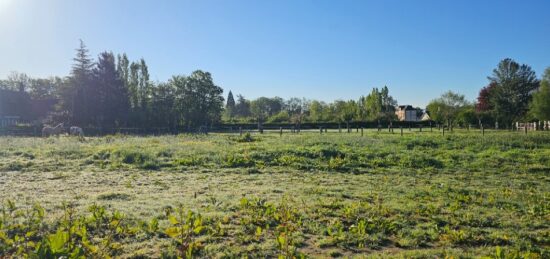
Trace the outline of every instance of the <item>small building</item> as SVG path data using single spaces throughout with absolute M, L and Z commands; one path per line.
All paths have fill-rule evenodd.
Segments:
M 420 121 L 421 117 L 418 116 L 418 109 L 417 109 L 410 105 L 402 105 L 398 106 L 395 112 L 396 115 L 399 121 L 415 122 Z
M 431 121 L 431 118 L 427 112 L 424 112 L 423 115 L 422 115 L 420 120 L 423 121 Z
M 24 122 L 26 123 L 40 120 L 47 117 L 52 112 L 55 110 L 55 106 L 58 102 L 58 100 L 54 98 L 40 99 L 32 99 L 30 95 L 26 92 L 16 91 L 4 89 L 0 89 L 0 126 L 5 125 L 12 125 Z
M 17 116 L 22 119 L 26 119 L 30 113 L 30 109 L 31 99 L 28 93 L 24 92 L 7 90 L 3 89 L 0 89 L 0 118 L 6 116 Z
M 14 126 L 18 124 L 20 119 L 20 117 L 18 116 L 0 116 L 0 128 L 5 127 Z

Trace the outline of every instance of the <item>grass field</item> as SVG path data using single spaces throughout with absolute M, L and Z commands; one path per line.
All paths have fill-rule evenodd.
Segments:
M 188 135 L 149 137 L 114 136 L 88 138 L 84 143 L 72 138 L 0 138 L 0 198 L 2 205 L 0 224 L 0 256 L 67 256 L 148 258 L 185 256 L 204 257 L 329 257 L 482 257 L 507 258 L 511 257 L 550 258 L 550 132 L 529 132 L 487 131 L 483 137 L 479 132 L 460 130 L 442 136 L 440 132 L 405 131 L 403 136 L 386 132 L 344 133 L 331 132 L 321 135 L 316 131 L 279 135 L 273 132 L 261 135 L 243 136 L 232 134 Z

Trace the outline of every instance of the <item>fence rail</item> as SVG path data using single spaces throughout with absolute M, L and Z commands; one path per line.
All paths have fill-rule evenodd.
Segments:
M 281 129 L 285 131 L 298 132 L 302 130 L 339 130 L 347 133 L 349 125 L 349 131 L 358 131 L 361 129 L 376 129 L 381 130 L 396 129 L 415 130 L 419 131 L 446 130 L 444 125 L 429 121 L 425 122 L 409 122 L 397 121 L 395 122 L 363 122 L 341 123 L 304 123 L 300 124 L 278 123 L 268 123 L 264 124 L 260 127 L 255 123 L 227 124 L 219 124 L 209 127 L 206 131 L 222 133 L 226 132 L 261 131 L 280 131 Z M 141 128 L 123 127 L 117 128 L 83 127 L 86 136 L 99 136 L 119 134 L 130 135 L 157 135 L 204 132 L 204 130 L 179 127 L 174 128 L 162 127 Z M 42 126 L 28 126 L 16 126 L 0 127 L 0 136 L 41 136 Z M 512 126 L 517 130 L 550 130 L 550 120 L 545 122 L 529 123 L 516 123 Z M 489 129 L 488 125 L 465 125 L 457 128 L 472 129 Z M 65 132 L 68 132 L 69 127 L 65 127 Z M 495 130 L 499 127 L 495 125 Z
M 537 122 L 525 123 L 516 122 L 515 126 L 517 130 L 528 130 L 532 131 L 543 130 L 550 130 L 550 121 L 541 121 Z

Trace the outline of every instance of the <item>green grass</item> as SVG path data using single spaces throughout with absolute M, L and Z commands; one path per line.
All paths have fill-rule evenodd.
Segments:
M 150 257 L 191 255 L 198 257 L 289 257 L 303 255 L 307 257 L 483 257 L 506 258 L 516 256 L 549 257 L 550 240 L 550 132 L 528 133 L 486 131 L 485 136 L 476 131 L 432 132 L 420 132 L 404 130 L 404 137 L 397 133 L 366 131 L 362 138 L 359 133 L 330 133 L 321 135 L 316 131 L 280 135 L 274 132 L 244 136 L 222 134 L 149 137 L 112 136 L 88 139 L 84 143 L 72 138 L 0 138 L 0 196 L 6 210 L 8 201 L 15 202 L 14 215 L 1 217 L 0 223 L 0 256 L 35 253 L 55 237 L 60 240 L 69 227 L 63 228 L 68 209 L 73 210 L 79 219 L 70 224 L 86 227 L 91 249 L 79 252 L 85 256 Z M 35 203 L 44 208 L 44 215 L 34 226 L 26 216 Z M 97 224 L 97 208 L 105 209 L 105 221 L 122 222 L 125 227 L 110 229 L 111 224 Z M 16 245 L 7 241 L 32 230 L 33 234 Z M 34 247 L 25 246 L 26 242 L 34 242 Z M 82 244 L 82 234 L 74 232 L 79 239 Z M 64 250 L 72 246 L 65 241 Z

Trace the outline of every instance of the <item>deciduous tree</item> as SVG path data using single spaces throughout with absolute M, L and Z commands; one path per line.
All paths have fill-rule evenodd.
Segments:
M 550 68 L 547 68 L 541 82 L 540 87 L 533 95 L 532 100 L 530 104 L 530 112 L 533 117 L 539 120 L 546 121 L 550 121 Z
M 491 91 L 490 98 L 496 118 L 508 125 L 515 121 L 522 120 L 528 111 L 528 105 L 531 99 L 531 95 L 539 86 L 539 81 L 536 77 L 535 73 L 530 66 L 524 64 L 522 65 L 508 58 L 501 61 L 493 71 L 492 75 L 487 78 L 497 86 Z

